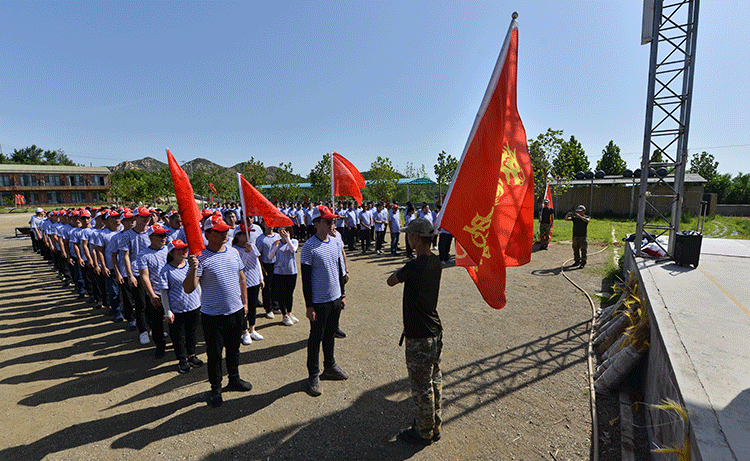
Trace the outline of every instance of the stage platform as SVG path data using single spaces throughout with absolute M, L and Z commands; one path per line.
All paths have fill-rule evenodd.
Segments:
M 669 261 L 635 258 L 629 250 L 625 265 L 627 270 L 636 270 L 650 307 L 651 342 L 644 384 L 646 403 L 660 403 L 663 398 L 669 397 L 683 404 L 688 409 L 690 447 L 693 460 L 715 461 L 724 460 L 750 460 L 750 241 L 703 238 L 699 267 L 683 267 Z M 685 442 L 685 428 L 673 413 L 648 409 L 649 440 L 661 446 L 682 446 Z M 672 455 L 653 455 L 653 459 L 676 459 Z

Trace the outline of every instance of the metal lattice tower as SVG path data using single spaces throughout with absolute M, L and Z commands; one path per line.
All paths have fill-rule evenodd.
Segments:
M 670 257 L 674 250 L 675 234 L 679 231 L 684 195 L 684 179 L 688 157 L 687 151 L 696 46 L 699 0 L 644 0 L 644 44 L 650 42 L 650 60 L 644 140 L 641 167 L 639 203 L 635 246 L 639 256 L 643 230 L 659 236 L 669 233 L 669 248 L 662 248 Z M 661 168 L 666 168 L 669 173 L 674 175 L 674 182 L 670 185 L 664 177 L 652 173 Z M 661 151 L 663 162 L 651 162 L 651 152 Z M 656 179 L 648 185 L 649 170 Z M 652 28 L 648 34 L 649 18 Z M 661 192 L 655 193 L 657 187 Z

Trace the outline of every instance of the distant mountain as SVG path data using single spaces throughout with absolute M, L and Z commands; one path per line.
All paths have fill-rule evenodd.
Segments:
M 130 170 L 157 171 L 168 166 L 167 164 L 150 157 L 146 157 L 142 159 L 133 161 L 124 161 L 113 167 L 108 167 L 112 173 L 119 171 Z
M 203 158 L 197 158 L 181 164 L 182 168 L 190 175 L 195 171 L 201 169 L 208 171 L 212 171 L 217 174 L 235 176 L 237 172 L 244 173 L 248 162 L 242 162 L 228 168 L 222 166 Z M 128 170 L 157 171 L 162 168 L 168 167 L 168 164 L 159 161 L 150 157 L 146 157 L 142 159 L 131 161 L 124 161 L 113 167 L 107 167 L 113 172 Z M 276 177 L 277 166 L 266 166 L 267 175 L 265 176 L 269 185 Z M 298 181 L 302 182 L 307 181 L 305 177 L 298 175 L 294 175 Z

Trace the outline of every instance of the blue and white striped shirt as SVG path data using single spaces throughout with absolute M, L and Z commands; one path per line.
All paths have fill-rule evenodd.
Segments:
M 313 236 L 305 242 L 302 249 L 300 258 L 301 264 L 311 266 L 312 302 L 318 304 L 333 301 L 341 297 L 341 290 L 339 276 L 339 260 L 342 256 L 341 251 L 341 247 L 336 239 L 330 237 L 324 242 L 320 240 L 317 236 Z
M 223 251 L 216 252 L 206 249 L 202 251 L 202 255 L 198 257 L 199 264 L 195 275 L 200 276 L 201 296 L 201 312 L 207 315 L 229 315 L 243 308 L 239 280 L 239 272 L 243 270 L 244 266 L 237 251 L 230 247 L 225 245 Z

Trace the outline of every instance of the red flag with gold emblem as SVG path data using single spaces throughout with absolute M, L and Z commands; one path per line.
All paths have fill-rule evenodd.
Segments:
M 190 253 L 196 255 L 200 256 L 205 245 L 201 228 L 200 221 L 202 217 L 201 212 L 194 198 L 194 194 L 192 186 L 186 173 L 180 166 L 169 150 L 170 149 L 166 149 L 169 167 L 174 187 L 180 215 L 182 222 Z
M 501 309 L 506 305 L 505 288 L 506 267 L 523 265 L 530 261 L 534 226 L 534 195 L 533 174 L 526 141 L 526 134 L 517 110 L 516 95 L 518 25 L 514 17 L 511 24 L 482 103 L 436 224 L 451 233 L 456 239 L 457 265 L 465 266 L 486 302 L 495 309 Z

